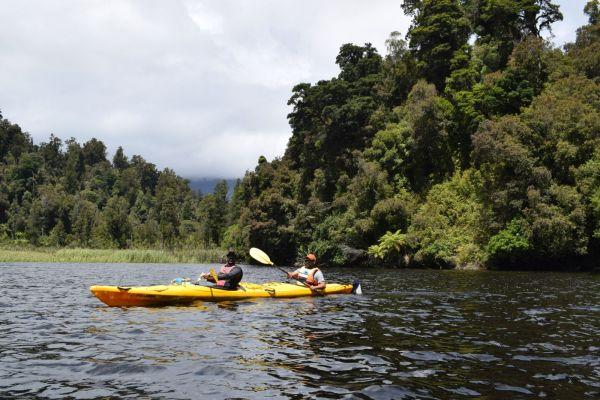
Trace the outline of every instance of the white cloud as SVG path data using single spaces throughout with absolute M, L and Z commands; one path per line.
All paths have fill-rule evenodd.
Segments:
M 170 167 L 185 177 L 236 177 L 255 167 L 259 154 L 270 158 L 282 155 L 290 133 L 286 117 L 289 110 L 286 104 L 294 84 L 327 79 L 339 73 L 334 61 L 341 44 L 371 42 L 384 54 L 384 42 L 392 30 L 406 32 L 411 21 L 403 15 L 398 0 L 276 1 L 193 0 L 163 1 L 155 0 L 31 1 L 4 1 L 0 21 L 0 106 L 4 116 L 30 132 L 36 142 L 46 140 L 51 132 L 64 139 L 73 136 L 82 141 L 95 137 L 106 142 L 111 155 L 120 144 L 128 155 L 138 154 L 162 168 Z M 571 2 L 565 23 L 554 28 L 557 40 L 575 38 L 571 15 L 577 15 L 579 26 L 583 2 Z

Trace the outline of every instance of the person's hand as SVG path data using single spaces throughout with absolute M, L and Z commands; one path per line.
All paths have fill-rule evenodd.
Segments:
M 288 272 L 287 273 L 287 278 L 290 279 L 292 278 L 292 273 Z

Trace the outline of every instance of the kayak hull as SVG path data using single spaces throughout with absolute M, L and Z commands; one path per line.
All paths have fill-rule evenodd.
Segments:
M 289 298 L 309 296 L 319 296 L 333 294 L 351 294 L 353 285 L 335 284 L 328 284 L 324 291 L 315 293 L 302 284 L 296 284 L 276 282 L 271 282 L 263 284 L 257 284 L 242 282 L 237 290 L 220 289 L 208 286 L 197 285 L 187 282 L 182 284 L 172 285 L 162 285 L 139 287 L 105 286 L 91 286 L 90 291 L 100 300 L 109 306 L 127 307 L 132 306 L 143 306 L 147 307 L 180 304 L 188 304 L 198 301 L 219 301 L 238 300 L 254 298 Z

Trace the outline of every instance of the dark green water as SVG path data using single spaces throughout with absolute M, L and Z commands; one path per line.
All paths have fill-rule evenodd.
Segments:
M 600 275 L 579 274 L 379 270 L 373 271 L 343 270 L 325 271 L 329 281 L 347 282 L 359 277 L 363 282 L 364 296 L 336 296 L 286 300 L 266 299 L 221 304 L 201 303 L 191 307 L 108 309 L 87 291 L 90 284 L 141 284 L 164 283 L 177 276 L 197 276 L 206 266 L 174 265 L 0 264 L 0 398 L 160 398 L 171 399 L 204 398 L 239 398 L 456 399 L 465 398 L 510 399 L 547 398 L 600 399 Z M 282 279 L 278 270 L 265 267 L 245 267 L 245 280 L 255 282 Z

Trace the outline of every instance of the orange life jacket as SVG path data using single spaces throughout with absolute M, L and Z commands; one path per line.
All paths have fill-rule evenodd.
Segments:
M 304 267 L 305 270 L 308 270 L 308 274 L 304 274 L 300 272 L 299 273 L 299 279 L 303 281 L 312 286 L 317 286 L 318 282 L 314 279 L 314 275 L 318 272 L 319 272 L 319 268 L 314 268 L 309 270 L 309 269 Z

